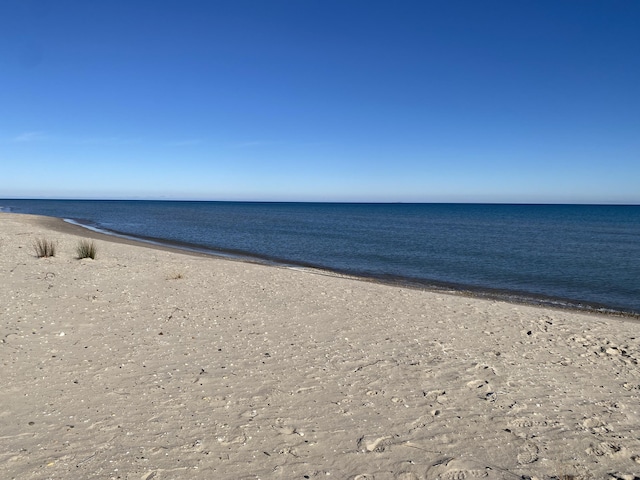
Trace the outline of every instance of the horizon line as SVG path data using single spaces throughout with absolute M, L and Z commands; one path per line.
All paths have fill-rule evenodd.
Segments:
M 636 203 L 620 202 L 570 202 L 536 201 L 525 202 L 511 201 L 394 201 L 338 200 L 233 200 L 211 199 L 170 198 L 136 198 L 132 197 L 124 198 L 111 198 L 35 197 L 9 197 L 0 199 L 0 201 L 87 201 L 106 202 L 110 201 L 119 202 L 132 202 L 136 201 L 157 202 L 230 203 L 260 203 L 283 204 L 347 204 L 396 205 L 400 204 L 411 205 L 435 205 L 439 204 L 477 205 L 514 205 L 547 206 L 562 205 L 603 206 L 640 206 L 640 202 Z

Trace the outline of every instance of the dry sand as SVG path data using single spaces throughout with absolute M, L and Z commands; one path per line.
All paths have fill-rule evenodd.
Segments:
M 638 478 L 640 472 L 640 324 L 634 320 L 533 307 L 443 293 L 415 290 L 302 271 L 187 254 L 119 241 L 44 217 L 0 214 L 0 358 L 2 365 L 0 400 L 0 479 L 320 479 L 471 479 Z M 95 261 L 74 259 L 79 238 L 97 237 L 98 257 Z M 56 257 L 36 259 L 31 245 L 40 236 L 59 242 Z

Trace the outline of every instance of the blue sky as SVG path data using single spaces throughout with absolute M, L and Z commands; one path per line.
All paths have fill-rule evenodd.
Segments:
M 84 1 L 0 0 L 0 198 L 120 198 L 311 201 L 640 203 L 640 2 L 633 0 L 378 1 L 374 0 Z

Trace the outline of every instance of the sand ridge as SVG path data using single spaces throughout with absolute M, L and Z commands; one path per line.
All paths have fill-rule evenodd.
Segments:
M 153 248 L 113 239 L 41 217 L 0 213 L 0 358 L 3 368 L 0 395 L 0 478 L 39 479 L 103 478 L 138 479 L 251 479 L 288 478 L 401 479 L 636 478 L 640 476 L 640 324 L 634 320 L 525 306 L 490 300 L 403 288 L 326 275 Z M 30 244 L 39 236 L 58 241 L 58 254 L 52 258 L 35 258 Z M 76 260 L 75 245 L 83 237 L 96 238 L 98 259 Z

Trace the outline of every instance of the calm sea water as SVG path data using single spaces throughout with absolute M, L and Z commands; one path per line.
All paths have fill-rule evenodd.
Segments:
M 20 213 L 31 213 L 66 218 L 97 229 L 222 253 L 261 259 L 291 265 L 313 266 L 350 274 L 416 285 L 463 290 L 538 303 L 547 303 L 574 308 L 603 309 L 640 314 L 640 206 L 531 205 L 433 204 L 354 204 L 134 201 L 0 200 L 0 209 Z

